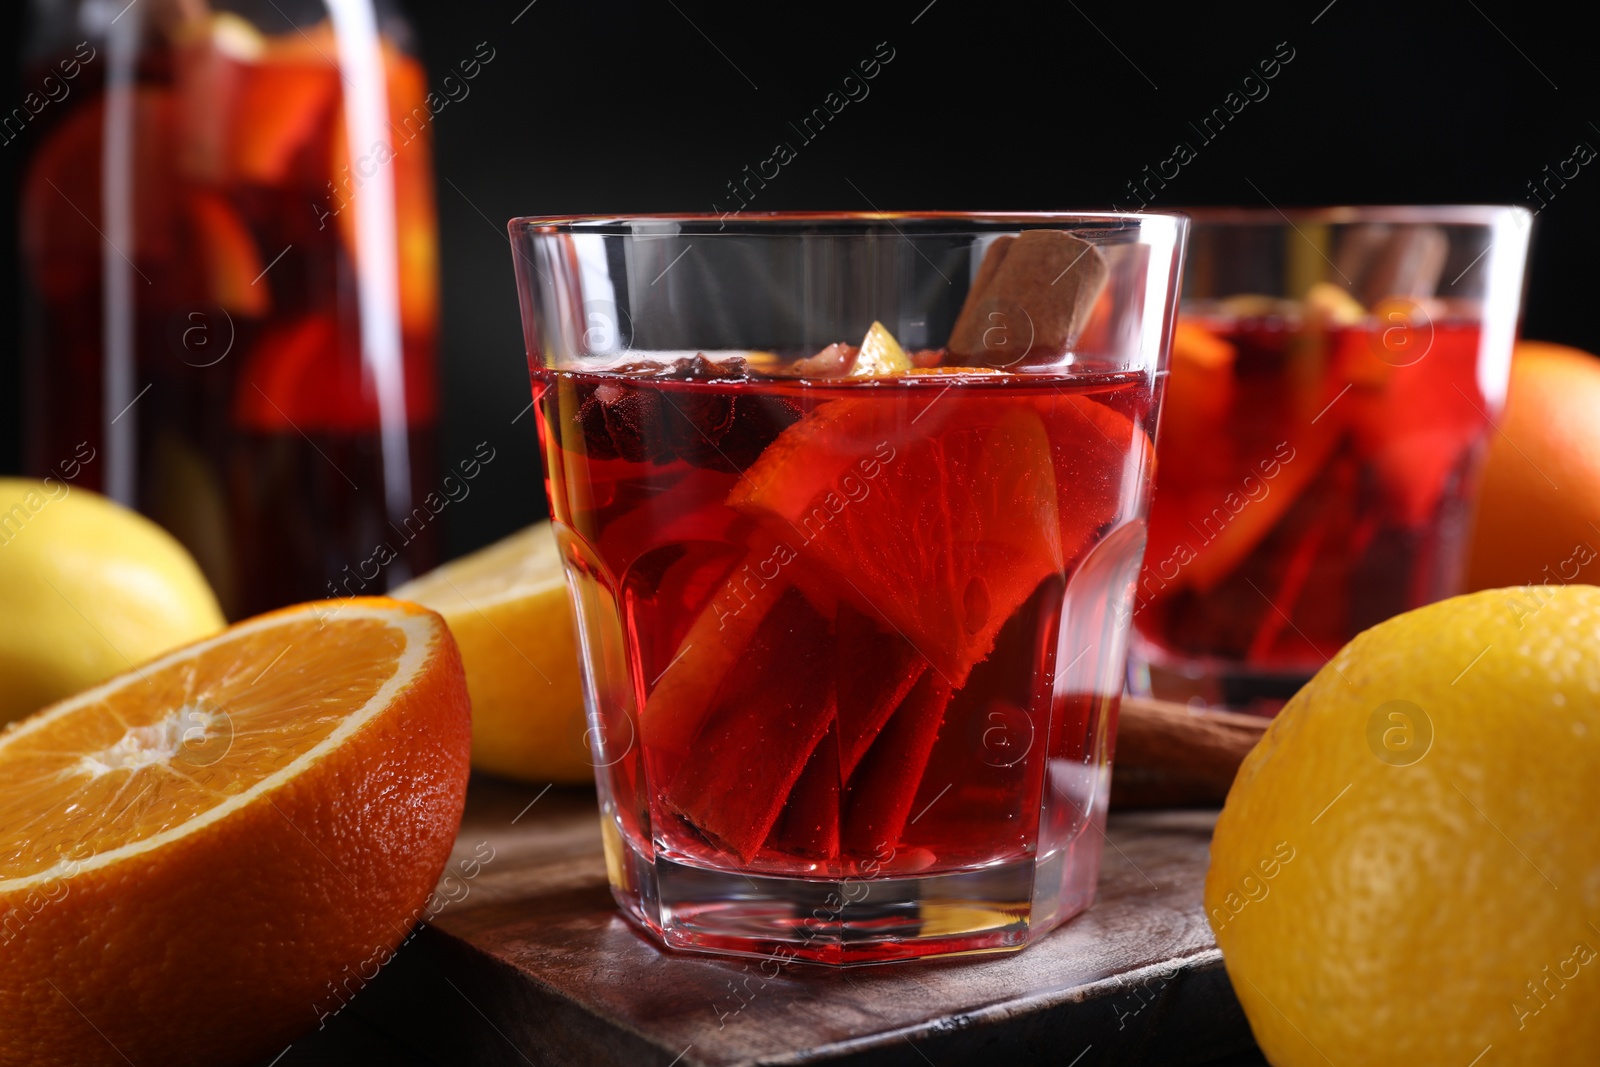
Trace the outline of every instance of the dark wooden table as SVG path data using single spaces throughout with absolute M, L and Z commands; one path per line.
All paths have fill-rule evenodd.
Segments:
M 655 1064 L 659 1067 L 730 1067 L 760 1064 L 944 1065 L 995 1062 L 1080 1067 L 1102 1064 L 1262 1064 L 1201 913 L 1201 887 L 1214 812 L 1149 812 L 1112 815 L 1096 906 L 1023 953 L 843 970 L 790 964 L 773 979 L 745 961 L 662 953 L 618 916 L 608 893 L 592 790 L 541 789 L 475 779 L 462 831 L 441 894 L 450 901 L 326 1027 L 288 1050 L 275 1067 L 331 1063 L 565 1065 Z M 729 984 L 754 976 L 740 1009 Z

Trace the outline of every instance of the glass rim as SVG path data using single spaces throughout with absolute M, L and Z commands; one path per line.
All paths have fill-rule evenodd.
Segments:
M 1176 210 L 1130 212 L 1044 211 L 872 211 L 676 212 L 627 214 L 573 214 L 517 216 L 507 222 L 509 233 L 536 236 L 585 233 L 632 237 L 634 223 L 676 224 L 691 227 L 695 236 L 737 235 L 742 236 L 795 236 L 783 228 L 806 224 L 837 225 L 846 230 L 833 236 L 852 236 L 851 227 L 860 227 L 859 236 L 866 236 L 866 225 L 908 223 L 919 227 L 914 236 L 930 236 L 938 232 L 984 233 L 1021 228 L 1048 228 L 1053 224 L 1065 226 L 1113 225 L 1122 228 L 1153 222 L 1166 222 L 1179 229 L 1188 219 L 1187 213 Z M 922 223 L 939 229 L 920 229 Z M 701 227 L 715 227 L 707 233 Z
M 1249 207 L 1225 205 L 1184 207 L 1175 209 L 1190 218 L 1193 228 L 1218 225 L 1279 225 L 1300 223 L 1347 224 L 1373 223 L 1495 226 L 1499 222 L 1521 218 L 1525 222 L 1533 221 L 1533 213 L 1520 205 L 1504 204 L 1383 204 L 1379 205 L 1339 205 L 1308 207 Z

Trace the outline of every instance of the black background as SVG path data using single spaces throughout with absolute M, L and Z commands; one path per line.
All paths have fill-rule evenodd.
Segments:
M 1090 0 L 1031 6 L 983 0 L 911 0 L 843 5 L 712 5 L 699 0 L 587 3 L 580 0 L 405 2 L 434 85 L 485 42 L 495 57 L 434 123 L 443 270 L 442 374 L 446 416 L 439 461 L 451 465 L 487 438 L 499 455 L 447 518 L 451 554 L 479 545 L 544 513 L 532 416 L 511 422 L 527 405 L 528 390 L 504 221 L 517 214 L 721 210 L 735 206 L 725 187 L 787 140 L 799 153 L 750 203 L 750 209 L 1102 209 L 1134 206 L 1125 185 L 1170 156 L 1180 139 L 1198 150 L 1151 205 L 1512 202 L 1538 208 L 1527 187 L 1585 143 L 1600 149 L 1592 36 L 1571 9 L 1495 0 L 1415 5 L 1376 0 L 1213 6 Z M 1537 217 L 1524 335 L 1600 349 L 1593 237 L 1600 232 L 1600 159 L 1559 189 Z M 0 218 L 0 472 L 17 469 L 18 382 L 14 207 Z M 863 99 L 851 103 L 809 144 L 790 129 L 883 43 L 894 52 Z M 1222 102 L 1262 60 L 1290 48 L 1294 57 L 1213 142 L 1203 144 L 1189 126 Z M 4 199 L 15 205 L 16 169 L 29 148 L 28 133 L 0 149 Z M 24 5 L 13 1 L 0 16 L 6 64 L 19 52 Z M 0 80 L 19 100 L 27 90 L 10 65 Z

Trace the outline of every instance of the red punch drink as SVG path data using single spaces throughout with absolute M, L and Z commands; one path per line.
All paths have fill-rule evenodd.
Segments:
M 437 563 L 440 529 L 424 500 L 436 489 L 436 251 L 426 74 L 396 43 L 325 18 L 296 27 L 271 5 L 258 5 L 266 33 L 239 14 L 170 4 L 131 7 L 84 56 L 73 94 L 44 114 L 20 179 L 22 255 L 30 306 L 24 345 L 26 463 L 42 474 L 66 457 L 92 450 L 80 483 L 141 509 L 189 547 L 230 615 L 239 617 L 300 600 L 375 593 Z
M 1016 384 L 997 374 L 952 387 L 949 375 L 828 387 L 758 380 L 706 362 L 694 370 L 712 380 L 554 374 L 540 380 L 538 408 L 556 512 L 570 549 L 601 574 L 619 578 L 623 625 L 637 656 L 628 666 L 640 717 L 638 741 L 611 770 L 624 828 L 689 861 L 736 862 L 750 870 L 802 876 L 931 871 L 1014 859 L 1029 852 L 1038 827 L 1040 783 L 1052 758 L 1078 763 L 1086 749 L 1093 693 L 1072 693 L 1060 611 L 1063 594 L 1108 533 L 1138 520 L 1121 480 L 1148 455 L 1152 389 L 1137 378 Z M 1128 553 L 1072 587 L 1076 595 L 1104 599 L 1127 577 Z
M 1461 591 L 1480 461 L 1505 389 L 1527 233 L 1526 218 L 1514 209 L 1444 208 L 1308 212 L 1291 223 L 1275 212 L 1202 213 L 1184 308 L 1174 335 L 1148 546 L 1134 607 L 1134 687 L 1165 698 L 1216 703 L 1270 713 L 1356 634 L 1392 616 Z
M 883 324 L 821 344 L 693 351 L 671 344 L 634 347 L 598 368 L 531 365 L 549 495 L 584 638 L 591 731 L 614 890 L 628 915 L 672 946 L 845 964 L 1018 947 L 1088 905 L 1094 890 L 1132 583 L 1139 563 L 1160 377 L 1098 359 L 1051 366 L 981 348 L 984 300 L 969 296 L 954 324 L 920 330 L 902 316 L 901 335 L 951 343 L 906 352 Z M 1081 239 L 1044 232 L 983 257 L 970 291 L 994 290 L 994 307 L 1028 307 L 1034 345 L 1052 329 L 1088 344 L 1116 335 L 1097 281 L 1062 274 L 1076 254 L 1103 271 L 1106 258 Z M 1044 302 L 1016 303 L 1026 280 L 984 274 L 1003 255 L 1019 275 L 1069 278 Z M 710 235 L 689 243 L 702 268 L 718 253 Z M 615 262 L 656 251 L 649 243 L 609 253 Z M 1078 306 L 1103 309 L 1063 328 Z M 647 332 L 637 305 L 624 329 Z
M 1425 358 L 1399 365 L 1381 359 L 1386 331 L 1373 326 L 1340 327 L 1313 337 L 1270 319 L 1184 321 L 1178 330 L 1148 554 L 1135 617 L 1136 630 L 1151 643 L 1189 657 L 1224 657 L 1261 671 L 1308 675 L 1356 634 L 1381 620 L 1453 593 L 1464 558 L 1475 473 L 1489 429 L 1488 404 L 1475 378 L 1481 329 L 1472 321 L 1440 322 L 1417 332 L 1412 342 L 1432 344 Z M 1223 361 L 1208 366 L 1202 351 L 1226 352 Z

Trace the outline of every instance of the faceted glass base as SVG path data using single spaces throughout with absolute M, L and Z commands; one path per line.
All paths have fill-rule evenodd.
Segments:
M 1104 817 L 1102 808 L 1070 843 L 1041 858 L 1008 861 L 973 869 L 905 877 L 824 879 L 769 876 L 703 868 L 663 857 L 653 861 L 616 831 L 610 819 L 603 815 L 612 892 L 627 917 L 670 949 L 834 965 L 855 965 L 944 956 L 1019 950 L 1092 904 L 1098 874 Z

